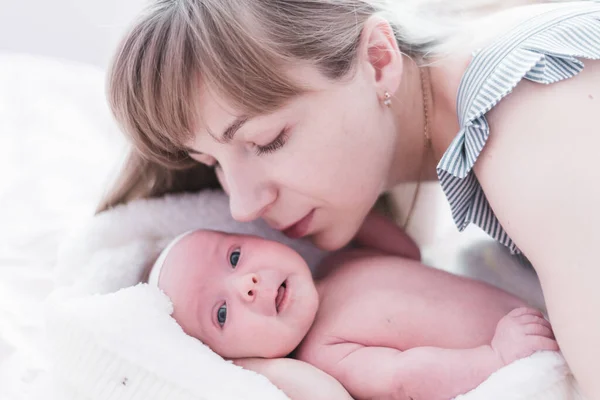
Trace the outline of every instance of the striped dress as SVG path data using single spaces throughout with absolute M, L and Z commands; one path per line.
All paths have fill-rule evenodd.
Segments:
M 437 173 L 443 190 L 450 204 L 454 221 L 461 232 L 471 223 L 476 224 L 492 237 L 509 248 L 512 254 L 520 254 L 518 247 L 505 232 L 490 206 L 474 172 L 473 167 L 488 138 L 490 131 L 485 115 L 515 88 L 523 79 L 542 84 L 550 84 L 576 76 L 584 67 L 583 59 L 600 59 L 600 1 L 574 2 L 567 7 L 551 10 L 533 17 L 507 33 L 488 46 L 476 52 L 462 79 L 458 92 L 457 107 L 460 130 L 437 166 Z

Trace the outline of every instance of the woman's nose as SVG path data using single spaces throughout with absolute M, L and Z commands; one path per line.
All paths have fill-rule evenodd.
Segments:
M 275 188 L 257 175 L 258 171 L 254 173 L 251 171 L 244 171 L 236 175 L 231 175 L 226 177 L 230 206 L 230 211 L 233 218 L 238 221 L 243 222 L 250 222 L 263 216 L 275 201 L 277 197 L 277 192 Z
M 259 278 L 257 274 L 253 273 L 249 273 L 238 277 L 237 278 L 234 283 L 236 291 L 238 292 L 243 301 L 252 302 L 256 299 L 259 282 Z

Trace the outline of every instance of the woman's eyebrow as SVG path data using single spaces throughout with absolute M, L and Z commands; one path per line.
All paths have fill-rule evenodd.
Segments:
M 237 132 L 249 119 L 248 117 L 244 116 L 245 117 L 240 117 L 233 121 L 225 130 L 220 141 L 224 143 L 229 143 L 234 137 Z
M 208 129 L 208 134 L 215 140 L 220 143 L 228 144 L 234 137 L 237 132 L 249 119 L 249 117 L 245 116 L 244 117 L 240 117 L 235 120 L 225 129 L 223 134 L 221 138 L 220 138 L 209 130 Z M 203 153 L 198 151 L 191 148 L 185 147 L 184 150 L 189 154 L 203 155 Z

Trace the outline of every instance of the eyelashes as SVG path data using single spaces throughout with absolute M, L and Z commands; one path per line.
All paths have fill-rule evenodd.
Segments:
M 255 148 L 256 155 L 259 156 L 272 153 L 282 148 L 285 144 L 288 138 L 288 129 L 284 128 L 274 140 L 270 143 L 264 146 L 256 145 Z
M 254 145 L 254 151 L 257 156 L 261 156 L 273 153 L 278 150 L 282 148 L 286 143 L 289 137 L 289 128 L 283 128 L 279 134 L 273 141 L 266 145 Z M 204 157 L 210 158 L 207 161 L 195 159 L 196 161 L 206 165 L 211 168 L 216 169 L 221 167 L 219 162 L 212 156 L 204 155 Z

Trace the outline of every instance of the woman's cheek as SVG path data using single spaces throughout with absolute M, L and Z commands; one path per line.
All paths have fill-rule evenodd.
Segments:
M 215 167 L 215 172 L 218 180 L 225 193 L 228 195 L 230 194 L 228 186 L 226 181 L 225 176 L 222 169 L 217 167 L 216 169 Z

